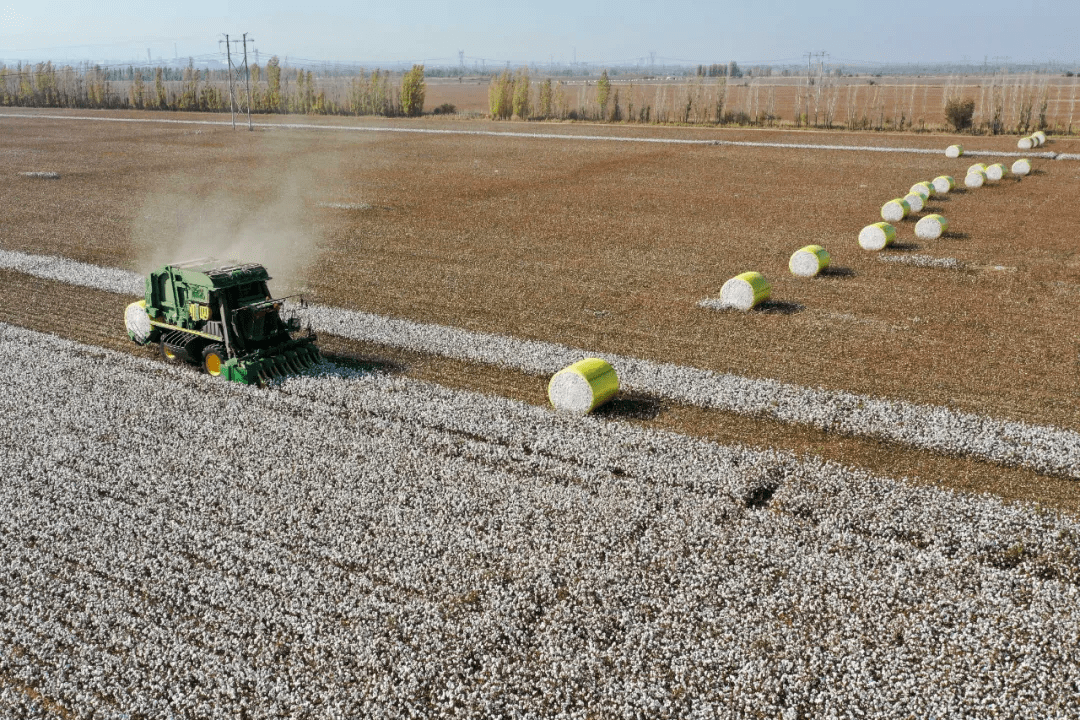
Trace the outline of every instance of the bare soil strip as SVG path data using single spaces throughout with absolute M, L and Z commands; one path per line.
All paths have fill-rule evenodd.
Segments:
M 1067 479 L 1042 475 L 1029 470 L 1009 468 L 971 458 L 955 458 L 872 439 L 845 436 L 764 418 L 750 417 L 623 393 L 608 407 L 601 411 L 601 416 L 700 437 L 726 444 L 736 443 L 812 455 L 866 469 L 874 474 L 908 478 L 916 483 L 998 495 L 1006 500 L 1032 502 L 1073 513 L 1080 513 L 1080 483 Z M 125 335 L 122 318 L 129 296 L 52 281 L 9 270 L 0 270 L 0 321 L 143 357 L 153 356 L 153 350 L 135 346 Z M 323 334 L 319 347 L 335 360 L 438 383 L 447 387 L 494 394 L 546 407 L 546 377 L 342 338 Z

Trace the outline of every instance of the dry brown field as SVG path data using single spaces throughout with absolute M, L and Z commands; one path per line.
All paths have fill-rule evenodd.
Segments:
M 899 223 L 900 245 L 888 253 L 953 257 L 966 264 L 963 270 L 926 269 L 882 262 L 856 245 L 858 230 L 877 219 L 880 206 L 915 183 L 945 173 L 960 177 L 972 159 L 929 155 L 613 142 L 567 139 L 281 129 L 238 132 L 216 126 L 47 120 L 0 117 L 0 247 L 146 271 L 156 263 L 210 253 L 263 259 L 281 279 L 279 290 L 303 289 L 314 302 L 758 377 L 926 403 L 1080 430 L 1077 375 L 1080 328 L 1080 250 L 1074 233 L 1080 162 L 1036 160 L 1034 175 L 974 191 L 959 190 L 930 204 L 952 223 L 952 233 L 934 242 L 915 241 L 912 220 Z M 886 471 L 1076 509 L 1075 483 L 768 422 L 633 401 L 623 404 L 639 420 L 720 439 L 813 452 Z M 9 272 L 0 287 L 0 320 L 88 339 L 123 336 L 120 296 L 94 297 L 52 283 L 25 283 Z M 548 124 L 380 121 L 372 126 L 915 146 L 942 148 L 958 139 L 945 135 L 612 127 Z M 543 402 L 543 379 L 493 371 L 328 340 L 333 351 L 392 366 L 409 366 L 419 376 Z M 723 280 L 747 269 L 761 270 L 773 283 L 775 304 L 744 315 L 700 309 L 697 301 L 718 295 Z M 790 252 L 813 241 L 828 248 L 840 273 L 811 280 L 795 279 L 786 270 Z M 1016 138 L 959 138 L 969 148 L 1012 150 Z M 20 171 L 56 170 L 60 180 L 32 180 Z M 1077 153 L 1080 141 L 1056 140 L 1048 150 Z M 330 126 L 356 124 L 344 119 L 303 120 Z M 357 209 L 324 208 L 321 203 L 356 203 Z M 71 306 L 100 306 L 101 314 Z

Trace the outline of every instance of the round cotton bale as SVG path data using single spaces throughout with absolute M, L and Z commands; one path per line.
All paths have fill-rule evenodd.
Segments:
M 763 275 L 755 271 L 749 271 L 727 280 L 721 288 L 721 304 L 726 307 L 747 311 L 764 301 L 768 300 L 771 295 L 771 286 Z
M 944 175 L 936 178 L 932 181 L 934 189 L 938 193 L 944 194 L 947 193 L 955 187 L 955 181 L 953 177 Z
M 1032 137 L 1036 139 L 1039 145 L 1044 145 L 1047 141 L 1047 137 L 1044 131 L 1039 130 L 1033 133 Z
M 607 361 L 597 358 L 587 358 L 572 364 L 553 375 L 548 385 L 548 397 L 555 409 L 579 414 L 587 414 L 613 397 L 618 392 L 619 384 L 616 372 Z
M 966 172 L 969 174 L 978 171 L 985 173 L 986 169 L 986 165 L 982 163 L 975 163 L 968 168 Z
M 1017 160 L 1012 164 L 1011 171 L 1014 175 L 1023 176 L 1029 174 L 1031 171 L 1031 163 L 1029 159 L 1026 158 L 1022 158 Z
M 808 245 L 796 251 L 789 260 L 789 270 L 795 275 L 801 277 L 813 277 L 830 265 L 830 255 L 824 248 L 818 245 Z
M 1008 169 L 1003 163 L 996 163 L 987 167 L 986 174 L 987 180 L 994 181 L 998 181 L 1008 174 Z
M 931 182 L 927 181 L 923 181 L 915 184 L 910 188 L 909 193 L 917 193 L 923 195 L 924 198 L 932 197 L 934 193 L 934 188 Z
M 920 239 L 927 240 L 937 239 L 948 230 L 948 222 L 946 218 L 937 214 L 932 214 L 923 218 L 916 224 L 915 229 L 916 236 Z
M 956 144 L 948 146 L 945 152 L 946 158 L 958 158 L 962 156 L 964 151 L 962 145 Z
M 1017 144 L 1018 149 L 1025 150 L 1029 150 L 1038 145 L 1038 141 L 1034 138 L 1029 136 L 1030 137 L 1024 137 L 1020 139 Z
M 896 198 L 885 203 L 881 210 L 881 215 L 884 220 L 890 222 L 896 222 L 906 217 L 912 211 L 909 205 L 903 198 Z
M 859 244 L 863 249 L 875 251 L 880 250 L 890 245 L 895 241 L 896 233 L 895 227 L 885 222 L 878 222 L 863 228 L 859 235 Z
M 968 172 L 965 178 L 965 186 L 969 188 L 978 188 L 983 186 L 988 178 L 986 172 L 978 169 Z
M 917 192 L 911 192 L 902 199 L 908 204 L 911 212 L 916 213 L 922 211 L 925 205 L 925 199 L 923 195 Z
M 128 305 L 125 311 L 125 325 L 131 339 L 140 344 L 145 344 L 148 340 L 153 330 L 150 319 L 147 313 L 145 300 L 141 300 Z

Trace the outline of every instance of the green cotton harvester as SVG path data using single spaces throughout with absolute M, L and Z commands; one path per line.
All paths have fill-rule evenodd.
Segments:
M 200 365 L 208 374 L 247 384 L 263 384 L 270 379 L 302 371 L 322 361 L 313 333 L 294 337 L 301 327 L 298 318 L 283 319 L 280 313 L 284 300 L 271 298 L 267 284 L 270 277 L 263 265 L 199 260 L 165 266 L 151 273 L 146 280 L 145 299 L 131 304 L 126 308 L 125 321 L 129 337 L 138 344 L 157 343 L 161 356 L 169 363 L 188 362 Z

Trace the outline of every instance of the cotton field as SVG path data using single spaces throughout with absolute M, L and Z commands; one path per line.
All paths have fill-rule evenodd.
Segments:
M 9 364 L 2 411 L 0 593 L 0 706 L 12 717 L 857 717 L 1075 717 L 1080 708 L 1075 669 L 1080 661 L 1080 523 L 1033 508 L 913 486 L 806 459 L 729 447 L 592 418 L 567 417 L 516 402 L 329 366 L 265 390 L 214 381 L 203 375 L 5 325 L 0 327 L 0 352 Z

